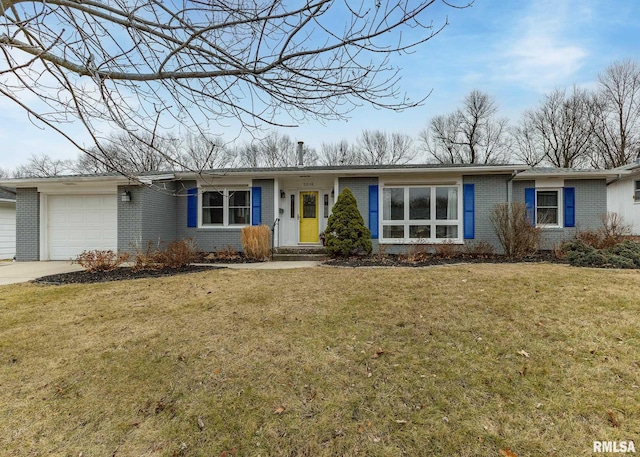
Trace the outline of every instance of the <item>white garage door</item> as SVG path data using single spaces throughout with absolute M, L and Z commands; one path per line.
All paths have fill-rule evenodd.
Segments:
M 85 250 L 117 250 L 117 194 L 105 194 L 103 195 L 50 195 L 47 201 L 48 223 L 48 244 L 50 260 L 65 260 L 72 259 Z
M 16 213 L 14 205 L 0 203 L 0 259 L 11 259 L 15 256 L 16 238 L 16 221 L 15 217 Z

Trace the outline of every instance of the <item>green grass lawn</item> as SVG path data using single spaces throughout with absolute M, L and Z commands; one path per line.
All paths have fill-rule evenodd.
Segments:
M 593 440 L 640 442 L 640 271 L 584 270 L 561 265 L 531 265 L 476 265 L 428 268 L 350 269 L 324 268 L 272 271 L 223 270 L 159 279 L 90 285 L 59 286 L 21 285 L 0 287 L 0 449 L 8 456 L 344 456 L 499 456 L 508 448 L 517 456 L 592 456 Z

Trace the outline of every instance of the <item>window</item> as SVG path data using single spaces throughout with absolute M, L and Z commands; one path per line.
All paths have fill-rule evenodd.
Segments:
M 635 202 L 640 202 L 640 180 L 636 180 L 635 182 L 634 193 L 634 198 Z
M 559 225 L 560 217 L 560 192 L 557 190 L 536 190 L 536 225 Z
M 251 196 L 249 190 L 243 190 L 223 189 L 225 190 L 206 191 L 202 193 L 202 226 L 242 226 L 250 224 Z
M 459 239 L 459 227 L 460 221 L 458 216 L 459 196 L 459 188 L 455 186 L 408 186 L 406 187 L 388 187 L 382 189 L 382 239 L 406 242 L 425 242 L 440 239 Z

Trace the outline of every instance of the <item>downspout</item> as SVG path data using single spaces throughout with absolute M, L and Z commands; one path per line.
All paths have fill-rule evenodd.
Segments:
M 509 205 L 512 201 L 513 199 L 513 187 L 512 182 L 516 176 L 525 170 L 514 170 L 509 178 L 508 177 L 507 184 L 507 202 Z
M 610 186 L 609 185 L 617 182 L 621 180 L 622 176 L 623 175 L 619 173 L 617 177 L 610 181 L 606 182 L 606 186 Z

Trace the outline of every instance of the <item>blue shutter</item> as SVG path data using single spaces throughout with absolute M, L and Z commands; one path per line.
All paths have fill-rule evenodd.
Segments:
M 251 217 L 252 225 L 256 226 L 261 224 L 261 187 L 252 187 L 251 192 L 252 190 L 252 212 Z
M 527 218 L 530 224 L 533 226 L 535 225 L 535 188 L 525 188 L 525 201 L 527 214 Z
M 379 235 L 378 227 L 379 223 L 378 211 L 379 202 L 378 189 L 378 185 L 369 185 L 369 228 L 371 235 L 372 239 L 378 239 Z
M 187 200 L 187 227 L 197 227 L 197 198 L 198 188 L 191 188 L 186 192 L 188 193 Z
M 564 190 L 563 201 L 564 199 L 564 227 L 575 227 L 575 187 L 565 187 Z
M 474 239 L 475 235 L 475 228 L 474 211 L 475 207 L 474 188 L 474 184 L 463 184 L 463 210 L 464 216 L 463 221 L 464 239 Z

